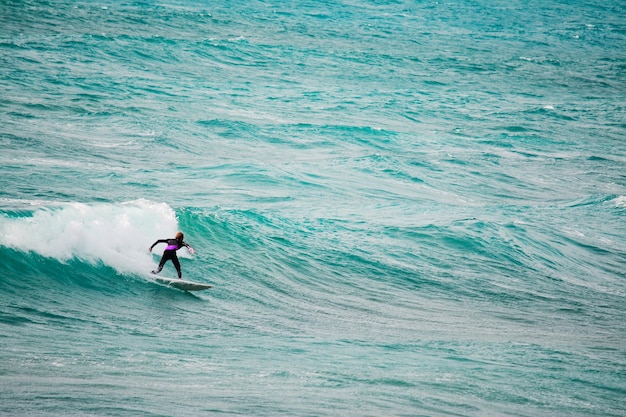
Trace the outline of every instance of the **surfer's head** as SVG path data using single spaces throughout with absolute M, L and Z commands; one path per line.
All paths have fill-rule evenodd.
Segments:
M 175 236 L 176 240 L 181 241 L 183 241 L 184 237 L 184 234 L 181 232 L 177 232 Z

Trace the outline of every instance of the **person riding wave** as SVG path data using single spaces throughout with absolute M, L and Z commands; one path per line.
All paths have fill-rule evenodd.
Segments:
M 149 251 L 152 252 L 152 250 L 158 243 L 166 243 L 167 245 L 160 261 L 158 268 L 152 271 L 153 274 L 158 274 L 162 270 L 165 263 L 169 260 L 171 260 L 177 271 L 179 279 L 182 279 L 182 275 L 180 262 L 177 256 L 177 250 L 183 247 L 188 248 L 189 252 L 193 255 L 194 249 L 184 241 L 184 235 L 182 232 L 178 232 L 173 239 L 162 239 L 158 240 L 150 246 Z

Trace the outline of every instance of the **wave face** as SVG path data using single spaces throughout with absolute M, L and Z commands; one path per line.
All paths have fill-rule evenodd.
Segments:
M 0 355 L 0 415 L 196 416 L 221 414 L 266 416 L 409 415 L 623 416 L 625 407 L 626 145 L 623 6 L 590 0 L 567 5 L 500 2 L 300 2 L 296 3 L 169 1 L 110 4 L 87 2 L 25 1 L 0 3 L 0 86 Z M 179 250 L 184 279 L 213 284 L 210 290 L 189 294 L 157 284 L 151 274 L 165 245 L 147 250 L 156 239 L 171 238 L 179 229 L 196 251 Z M 168 262 L 160 275 L 175 278 L 175 268 Z

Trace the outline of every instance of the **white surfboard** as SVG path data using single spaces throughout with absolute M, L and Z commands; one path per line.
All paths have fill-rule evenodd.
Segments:
M 213 287 L 211 285 L 200 283 L 179 279 L 174 279 L 158 277 L 154 280 L 161 284 L 162 284 L 185 291 L 198 291 L 208 289 Z

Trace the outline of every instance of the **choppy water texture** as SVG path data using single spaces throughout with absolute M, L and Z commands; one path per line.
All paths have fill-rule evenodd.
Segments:
M 0 414 L 15 416 L 203 416 L 207 415 L 302 416 L 626 416 L 626 107 L 626 3 L 622 1 L 465 1 L 217 2 L 165 0 L 161 2 L 43 1 L 0 1 Z M 210 291 L 191 294 L 157 285 L 148 273 L 160 259 L 146 250 L 156 239 L 169 237 L 182 229 L 196 254 L 179 251 L 185 278 L 215 285 Z M 176 276 L 170 263 L 161 274 Z

